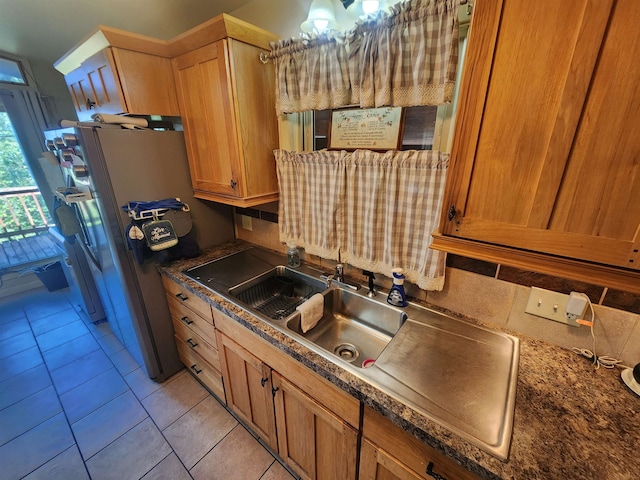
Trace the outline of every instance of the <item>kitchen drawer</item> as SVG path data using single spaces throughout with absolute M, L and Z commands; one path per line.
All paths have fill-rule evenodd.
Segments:
M 369 407 L 365 406 L 363 421 L 363 441 L 360 471 L 360 479 L 380 478 L 381 473 L 376 474 L 376 464 L 384 466 L 387 471 L 394 475 L 384 478 L 399 478 L 433 480 L 435 474 L 447 479 L 470 480 L 477 480 L 478 477 L 451 459 L 405 431 Z M 425 471 L 431 469 L 432 474 Z
M 213 324 L 213 318 L 210 305 L 205 301 L 194 294 L 176 282 L 164 276 L 162 278 L 164 287 L 167 293 L 167 295 L 177 300 L 179 304 L 186 306 L 212 324 Z
M 218 351 L 215 347 L 215 343 L 212 345 L 205 339 L 186 326 L 179 320 L 172 316 L 176 340 L 200 355 L 205 360 L 213 366 L 216 370 L 221 371 L 219 356 Z
M 204 384 L 219 398 L 226 403 L 222 378 L 220 372 L 182 341 L 176 335 L 176 343 L 180 359 L 200 381 Z
M 210 344 L 215 346 L 216 344 L 215 329 L 210 320 L 203 319 L 201 316 L 195 313 L 184 305 L 178 300 L 171 296 L 167 296 L 170 312 L 175 321 L 188 328 L 204 339 Z

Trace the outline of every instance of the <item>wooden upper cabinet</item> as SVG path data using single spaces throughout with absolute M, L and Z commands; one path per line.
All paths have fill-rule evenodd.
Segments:
M 126 103 L 121 89 L 115 75 L 117 71 L 115 65 L 111 49 L 107 48 L 87 59 L 80 68 L 76 69 L 65 77 L 78 117 L 82 120 L 89 120 L 92 114 L 97 112 L 114 114 L 126 111 Z
M 440 232 L 435 238 L 434 247 L 463 254 L 468 246 L 478 257 L 526 266 L 526 256 L 518 256 L 514 249 L 626 269 L 640 270 L 640 196 L 638 159 L 640 155 L 640 139 L 633 133 L 640 117 L 640 64 L 633 53 L 640 42 L 633 19 L 640 15 L 640 3 L 633 0 L 586 0 L 525 2 L 518 0 L 478 0 L 475 4 L 461 88 L 450 171 Z M 494 245 L 512 247 L 511 253 L 494 249 Z M 607 266 L 602 271 L 615 276 Z
M 167 42 L 106 27 L 99 27 L 97 31 L 80 43 L 54 64 L 57 70 L 63 73 L 79 119 L 84 121 L 91 120 L 91 115 L 98 113 L 178 116 L 179 112 L 171 64 Z
M 276 40 L 276 36 L 224 14 L 170 41 L 174 55 L 173 63 L 195 197 L 245 207 L 278 200 L 278 188 L 273 150 L 278 146 L 277 118 L 275 111 L 275 76 L 273 64 L 260 62 L 260 53 L 268 53 L 268 42 Z
M 238 185 L 238 179 L 241 173 L 238 160 L 240 154 L 235 133 L 237 129 L 236 118 L 232 109 L 233 101 L 226 58 L 227 40 L 221 40 L 180 56 L 174 59 L 174 67 L 181 107 L 184 112 L 183 119 L 192 183 L 194 191 L 215 192 L 224 195 L 241 195 L 240 188 L 244 189 L 244 185 Z

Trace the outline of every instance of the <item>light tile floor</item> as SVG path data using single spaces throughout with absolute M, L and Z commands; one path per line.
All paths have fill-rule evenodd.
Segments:
M 9 299 L 0 299 L 0 479 L 95 480 L 162 479 L 178 480 L 187 479 L 290 480 L 294 478 L 236 419 L 184 369 L 160 385 L 153 382 L 119 343 L 106 324 L 94 325 L 71 304 L 68 288 L 53 293 L 42 289 Z

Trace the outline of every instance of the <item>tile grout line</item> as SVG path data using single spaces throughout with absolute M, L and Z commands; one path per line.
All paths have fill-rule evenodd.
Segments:
M 69 430 L 73 439 L 74 443 L 71 447 L 75 446 L 83 462 L 83 465 L 89 479 L 92 479 L 79 447 L 76 436 L 71 426 L 67 413 L 61 400 L 58 391 L 51 375 L 51 371 L 45 360 L 36 338 L 37 347 L 44 366 L 56 396 Z M 62 453 L 61 451 L 59 454 L 51 458 L 50 458 L 27 474 L 29 475 L 48 463 Z M 36 337 L 31 325 L 31 321 L 30 321 L 26 311 L 23 306 L 23 309 L 27 318 L 31 332 Z M 68 297 L 65 297 L 68 302 Z M 68 449 L 63 450 L 67 451 Z

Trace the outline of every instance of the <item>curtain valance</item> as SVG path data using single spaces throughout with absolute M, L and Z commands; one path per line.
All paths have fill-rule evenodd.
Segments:
M 435 151 L 392 151 L 381 153 L 365 150 L 351 152 L 326 150 L 308 153 L 297 153 L 278 149 L 275 153 L 280 187 L 279 225 L 281 242 L 302 246 L 308 253 L 337 260 L 339 252 L 341 260 L 355 267 L 388 274 L 394 266 L 403 268 L 408 280 L 426 290 L 441 290 L 444 284 L 445 254 L 430 249 L 431 235 L 438 223 L 450 155 Z
M 454 89 L 458 56 L 458 10 L 461 0 L 407 0 L 392 7 L 390 13 L 367 19 L 348 32 L 285 40 L 272 43 L 270 57 L 274 61 L 277 81 L 276 92 L 276 107 L 278 114 L 359 105 L 364 108 L 386 106 L 438 105 L 451 101 Z

